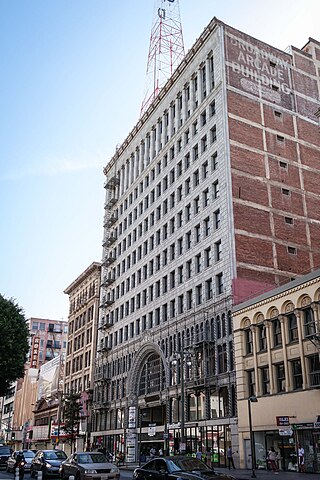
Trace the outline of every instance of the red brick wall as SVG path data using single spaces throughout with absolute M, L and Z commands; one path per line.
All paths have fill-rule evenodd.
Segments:
M 297 275 L 306 273 L 313 268 L 320 267 L 320 129 L 314 117 L 319 96 L 317 83 L 314 77 L 317 69 L 310 55 L 295 50 L 292 57 L 229 27 L 225 26 L 226 67 L 230 153 L 237 273 L 233 281 L 234 296 L 237 301 L 285 282 Z M 262 81 L 259 88 L 262 70 L 271 80 L 268 85 Z M 293 225 L 286 223 L 285 217 L 293 218 Z M 294 94 L 285 88 L 293 84 Z M 288 247 L 296 248 L 295 253 L 289 253 Z M 288 190 L 290 194 L 286 196 L 282 189 Z M 301 98 L 301 94 L 310 98 Z M 306 117 L 302 119 L 297 113 Z

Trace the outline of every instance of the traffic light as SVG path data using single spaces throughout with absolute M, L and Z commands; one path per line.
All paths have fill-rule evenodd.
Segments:
M 15 432 L 12 432 L 11 435 L 11 440 L 14 441 L 15 441 Z

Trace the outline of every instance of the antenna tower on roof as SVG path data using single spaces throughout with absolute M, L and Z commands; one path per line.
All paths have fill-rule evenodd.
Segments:
M 152 25 L 148 57 L 147 70 L 147 79 L 144 97 L 141 108 L 140 117 L 146 111 L 185 56 L 182 28 L 180 14 L 179 0 L 155 0 L 154 7 L 153 23 Z

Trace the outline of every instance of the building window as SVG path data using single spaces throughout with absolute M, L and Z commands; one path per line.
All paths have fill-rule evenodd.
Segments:
M 202 303 L 202 286 L 201 284 L 196 286 L 196 305 L 201 305 Z
M 182 314 L 184 310 L 184 298 L 183 294 L 182 294 L 178 296 L 178 314 Z
M 265 395 L 269 394 L 270 392 L 270 384 L 269 367 L 264 367 L 260 369 L 261 378 L 262 394 Z
M 200 224 L 199 224 L 194 227 L 194 235 L 195 243 L 198 243 L 200 240 Z
M 198 195 L 194 200 L 194 215 L 197 215 L 199 213 L 200 209 L 200 199 Z
M 215 104 L 215 100 L 213 100 L 209 106 L 210 117 L 211 116 L 212 116 L 216 113 Z
M 191 240 L 192 236 L 191 235 L 191 231 L 188 231 L 186 234 L 186 250 L 190 249 L 191 247 Z
M 186 196 L 190 193 L 191 189 L 191 181 L 189 177 L 186 181 L 185 179 L 185 196 Z
M 320 365 L 319 354 L 318 354 L 308 357 L 308 363 L 309 379 L 309 383 L 311 387 L 319 387 L 320 385 Z
M 223 279 L 223 274 L 222 272 L 216 275 L 216 291 L 217 295 L 218 295 L 222 294 L 224 290 Z
M 201 143 L 201 152 L 204 153 L 207 149 L 207 136 L 206 134 L 203 138 L 202 136 Z
M 195 256 L 195 274 L 200 273 L 201 269 L 201 253 L 200 253 Z
M 254 396 L 255 394 L 255 375 L 254 370 L 249 370 L 248 372 L 247 370 L 248 388 L 248 395 L 250 396 Z
M 188 204 L 185 208 L 185 221 L 187 222 L 191 220 L 191 204 Z
M 284 392 L 285 390 L 285 373 L 284 364 L 282 363 L 275 366 L 277 383 L 277 391 L 280 392 Z
M 197 144 L 193 147 L 192 152 L 193 161 L 196 161 L 198 159 L 199 155 L 199 153 L 198 144 Z
M 211 157 L 211 170 L 214 171 L 217 169 L 218 161 L 217 156 L 217 152 L 215 152 Z
M 191 278 L 192 270 L 192 261 L 190 260 L 189 259 L 186 263 L 186 278 L 189 279 Z
M 187 309 L 189 310 L 191 309 L 193 305 L 191 304 L 193 304 L 192 299 L 192 289 L 187 291 Z
M 207 178 L 208 177 L 209 169 L 208 161 L 207 161 L 202 164 L 202 176 L 203 180 Z
M 183 280 L 183 266 L 179 266 L 178 269 L 178 284 L 182 284 Z
M 293 382 L 293 386 L 294 390 L 301 389 L 302 387 L 303 379 L 302 374 L 301 361 L 299 360 L 295 360 L 291 362 L 292 372 Z
M 203 220 L 204 231 L 204 235 L 205 237 L 209 235 L 210 235 L 210 218 L 208 217 Z
M 315 323 L 313 311 L 311 307 L 309 307 L 302 310 L 304 322 L 304 326 L 305 336 L 307 336 L 315 334 Z
M 212 185 L 212 192 L 213 200 L 217 199 L 219 196 L 219 183 L 217 179 Z
M 207 189 L 203 191 L 203 208 L 206 208 L 209 204 L 209 190 L 207 187 Z
M 204 264 L 206 268 L 211 266 L 211 247 L 208 247 L 208 248 L 204 250 Z
M 213 298 L 213 291 L 212 280 L 211 278 L 207 280 L 206 279 L 205 286 L 205 290 L 206 300 L 209 300 Z
M 225 344 L 218 345 L 218 373 L 222 373 L 227 371 L 227 355 L 226 344 L 224 343 Z
M 214 143 L 217 139 L 216 129 L 216 125 L 214 125 L 210 130 L 210 139 L 211 143 Z
M 222 248 L 221 244 L 221 240 L 218 240 L 214 245 L 214 250 L 215 262 L 217 262 L 221 260 Z
M 193 174 L 193 184 L 194 188 L 198 186 L 200 181 L 200 179 L 199 170 L 196 170 Z
M 278 346 L 282 345 L 281 326 L 280 320 L 279 319 L 275 319 L 277 320 L 272 321 L 273 335 L 273 340 L 275 348 L 277 346 Z
M 258 330 L 259 346 L 259 350 L 262 351 L 266 350 L 267 348 L 267 335 L 266 326 L 262 324 L 258 326 Z
M 206 123 L 207 119 L 206 121 L 206 110 L 205 110 L 201 113 L 200 117 L 201 121 L 201 127 L 203 127 Z
M 246 354 L 248 355 L 253 353 L 253 339 L 252 330 L 249 328 L 245 330 L 245 342 Z
M 298 340 L 298 334 L 297 319 L 295 314 L 293 313 L 292 313 L 287 316 L 288 320 L 288 328 L 289 338 L 289 342 L 293 342 Z

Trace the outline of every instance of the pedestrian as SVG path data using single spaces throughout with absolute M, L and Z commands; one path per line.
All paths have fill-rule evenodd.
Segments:
M 150 453 L 151 458 L 154 458 L 156 455 L 156 450 L 153 446 L 152 448 L 151 446 Z
M 231 445 L 230 445 L 227 450 L 227 455 L 228 467 L 230 471 L 232 465 L 233 469 L 235 469 L 235 467 L 233 457 L 234 451 L 233 453 L 232 449 Z
M 300 443 L 298 446 L 298 464 L 299 472 L 304 472 L 305 470 L 305 464 L 304 459 L 305 455 L 304 448 L 303 448 Z
M 163 456 L 163 451 L 161 447 L 159 450 L 159 455 L 160 457 Z
M 202 460 L 202 453 L 200 449 L 198 448 L 197 452 L 196 453 L 196 457 L 198 460 Z
M 268 462 L 270 463 L 271 469 L 274 474 L 278 474 L 277 459 L 278 456 L 276 452 L 275 451 L 274 447 L 271 447 L 268 453 Z

